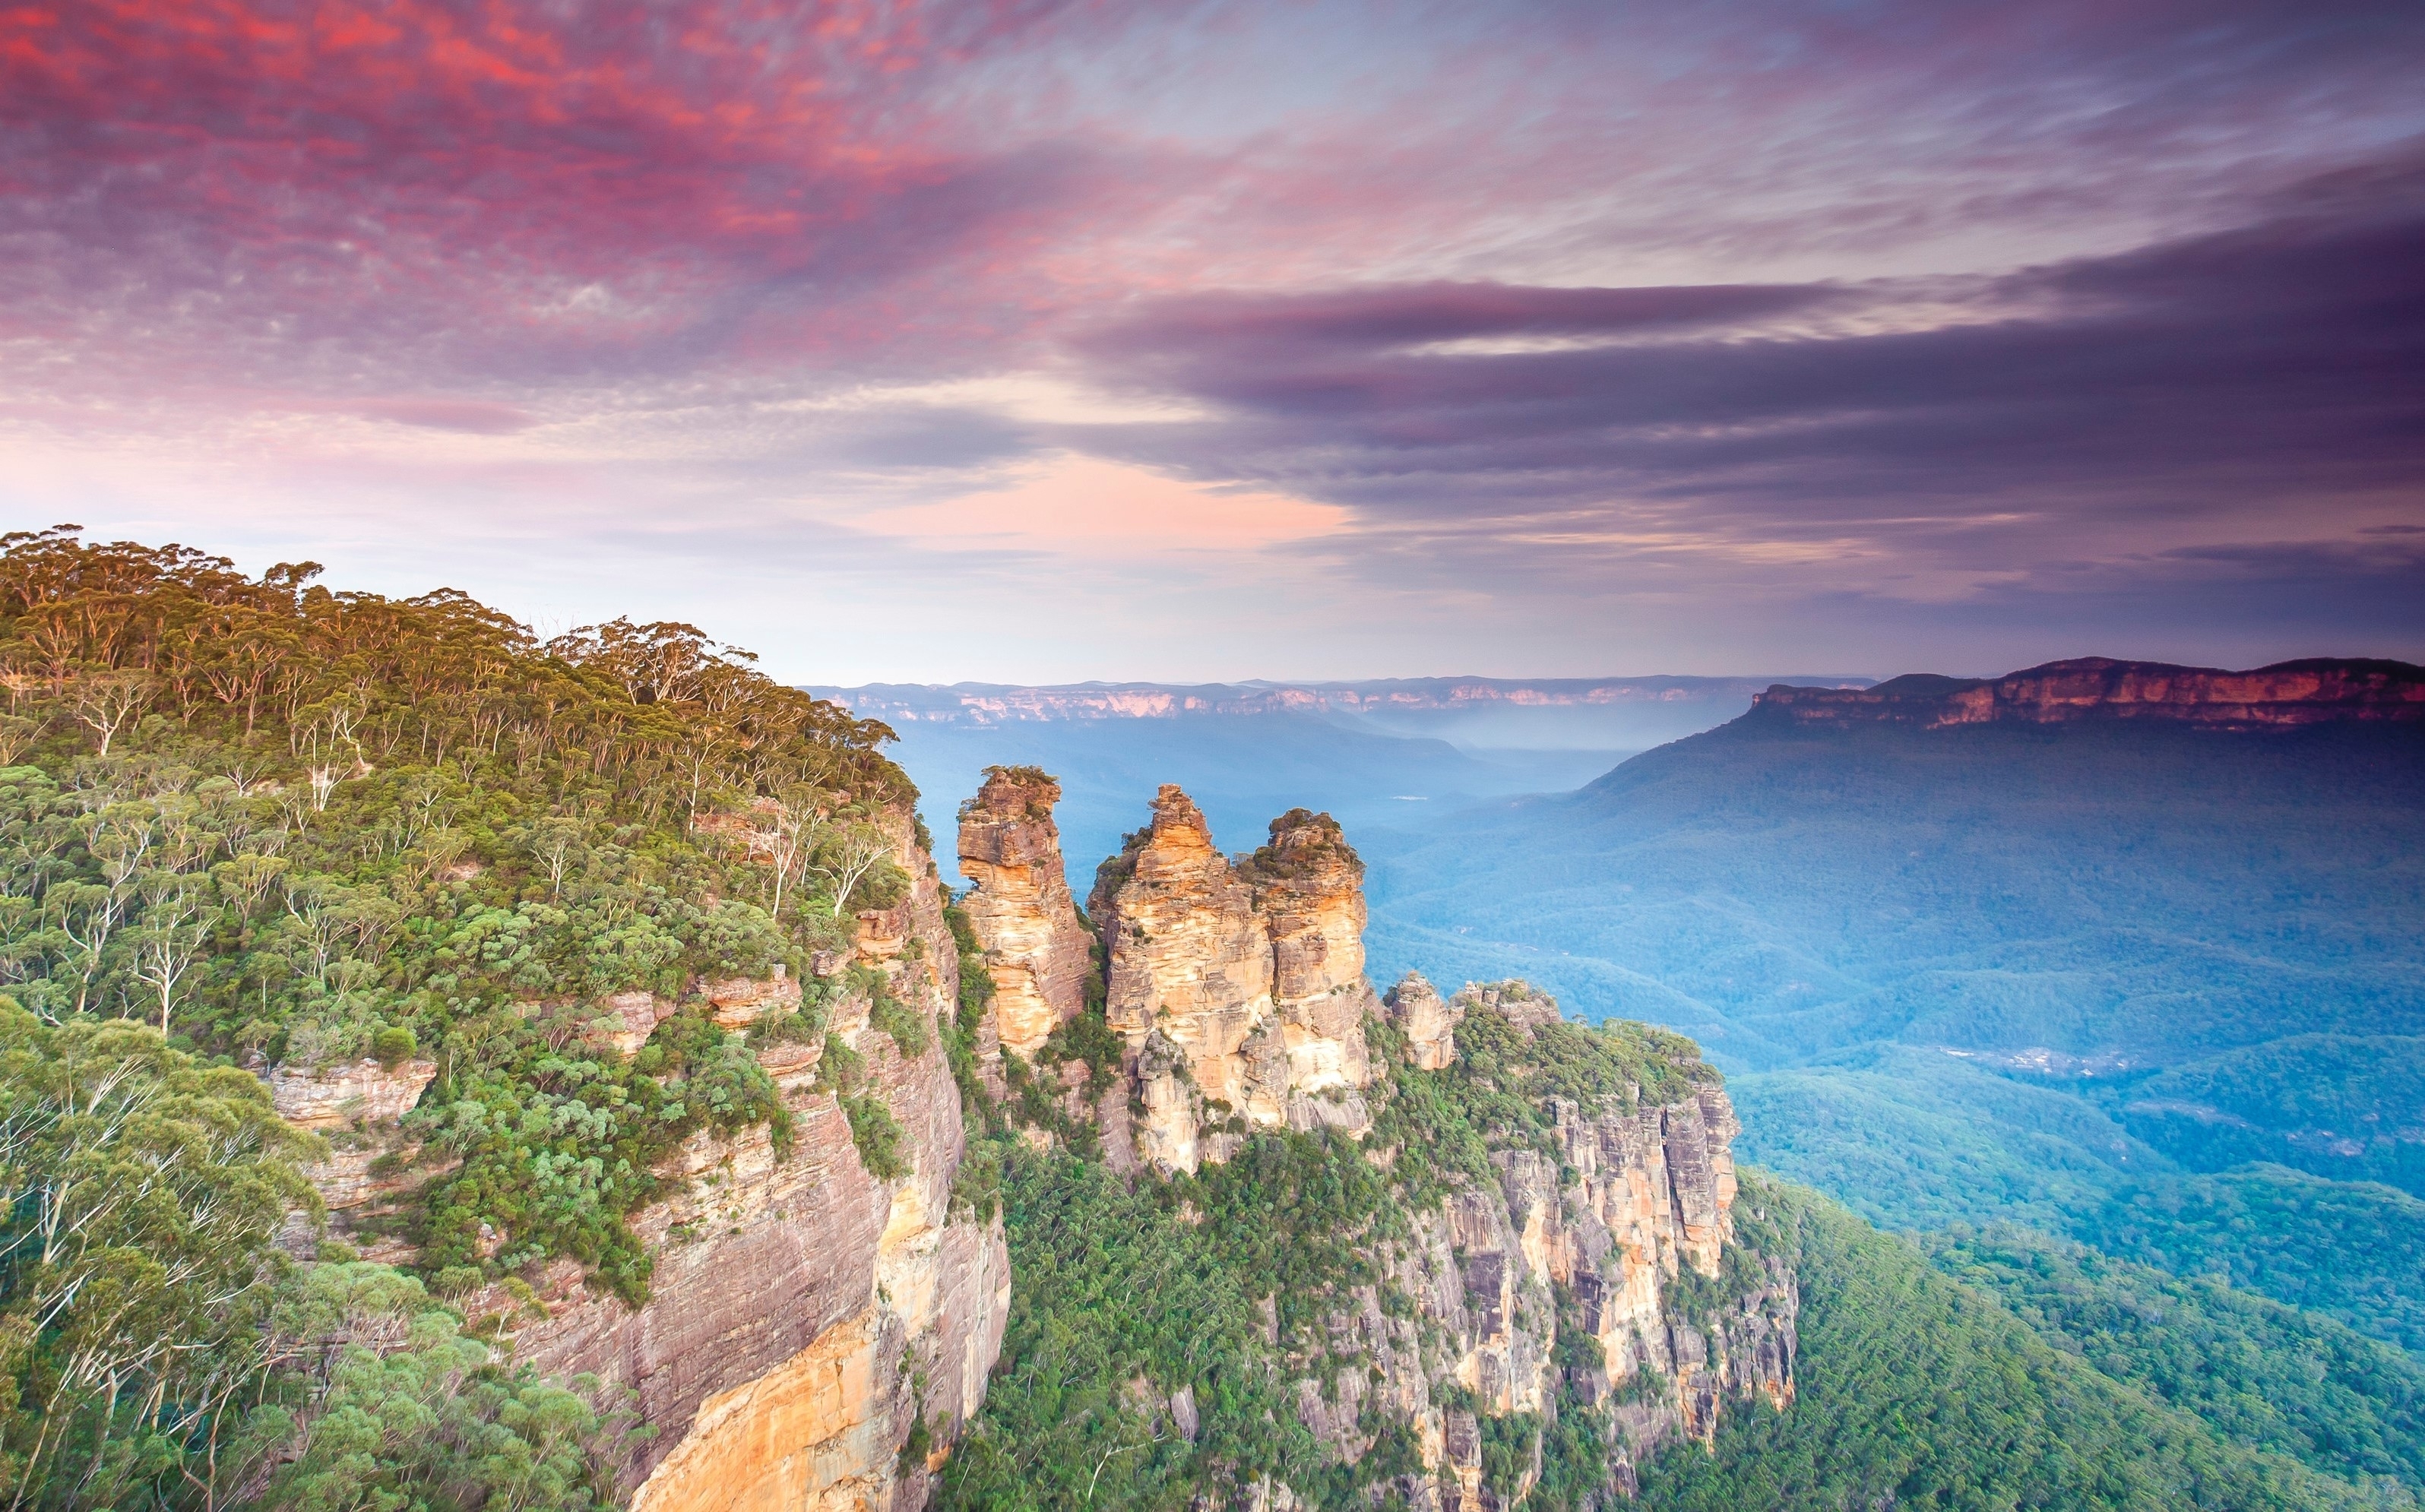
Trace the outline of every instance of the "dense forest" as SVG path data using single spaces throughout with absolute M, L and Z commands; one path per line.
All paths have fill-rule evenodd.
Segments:
M 256 579 L 188 548 L 88 543 L 65 527 L 0 537 L 0 1358 L 16 1391 L 0 1408 L 0 1483 L 13 1506 L 589 1506 L 612 1494 L 595 1469 L 629 1414 L 594 1382 L 539 1382 L 459 1329 L 442 1296 L 548 1256 L 570 1256 L 628 1298 L 645 1295 L 651 1263 L 624 1219 L 657 1190 L 659 1158 L 694 1129 L 781 1120 L 780 1102 L 746 1045 L 697 1010 L 675 1015 L 628 1061 L 587 1032 L 604 995 L 785 969 L 810 986 L 799 1011 L 761 1033 L 814 1036 L 828 985 L 806 967 L 847 932 L 849 909 L 895 896 L 904 883 L 877 825 L 913 796 L 879 747 L 889 732 L 777 684 L 690 625 L 614 621 L 542 642 L 511 619 L 448 589 L 403 600 L 320 587 L 314 564 L 280 564 Z M 451 1166 L 407 1214 L 425 1275 L 360 1263 L 332 1244 L 300 1265 L 274 1242 L 290 1210 L 317 1208 L 296 1168 L 318 1144 L 277 1120 L 255 1071 L 364 1059 L 431 1064 L 413 1132 Z M 741 809 L 777 843 L 754 862 L 715 816 Z

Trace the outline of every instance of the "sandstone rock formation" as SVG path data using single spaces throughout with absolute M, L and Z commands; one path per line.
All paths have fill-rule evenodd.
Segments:
M 365 1259 L 391 1263 L 413 1258 L 411 1247 L 385 1233 L 387 1218 L 421 1185 L 452 1170 L 458 1162 L 421 1161 L 421 1146 L 399 1127 L 439 1070 L 435 1061 L 415 1058 L 389 1067 L 373 1058 L 313 1070 L 281 1065 L 265 1072 L 274 1109 L 289 1123 L 322 1134 L 328 1144 L 327 1155 L 304 1168 L 325 1205 L 330 1236 L 352 1245 Z M 281 1244 L 306 1253 L 312 1242 L 308 1214 L 293 1214 Z
M 1281 1024 L 1293 1100 L 1290 1121 L 1305 1127 L 1304 1100 L 1325 1093 L 1349 1092 L 1366 1086 L 1372 1076 L 1361 1023 L 1380 1005 L 1364 973 L 1365 958 L 1361 934 L 1369 917 L 1361 890 L 1363 867 L 1332 817 L 1296 809 L 1271 823 L 1269 843 L 1248 858 L 1245 869 L 1274 949 L 1273 1005 Z
M 1089 934 L 1068 890 L 1052 810 L 1060 796 L 1059 783 L 1035 768 L 995 768 L 959 814 L 958 863 L 973 889 L 960 901 L 996 990 L 991 1011 L 1003 1049 L 1032 1058 L 1053 1030 L 1082 1010 L 1091 946 Z
M 279 1066 L 265 1074 L 274 1108 L 281 1118 L 301 1128 L 325 1131 L 355 1123 L 392 1123 L 412 1108 L 439 1069 L 434 1061 L 415 1058 L 391 1068 L 367 1058 L 358 1063 L 314 1070 Z
M 800 984 L 787 975 L 787 968 L 779 961 L 766 978 L 743 977 L 704 982 L 699 992 L 709 1003 L 715 1021 L 727 1029 L 744 1028 L 764 1020 L 776 1019 L 797 1010 L 803 998 Z
M 1109 958 L 1106 1021 L 1130 1042 L 1130 1069 L 1146 1112 L 1133 1135 L 1137 1156 L 1167 1169 L 1194 1170 L 1199 1159 L 1224 1160 L 1242 1129 L 1288 1125 L 1361 1131 L 1370 1118 L 1357 1091 L 1371 1080 L 1361 1020 L 1378 1002 L 1363 978 L 1361 867 L 1331 819 L 1297 810 L 1273 824 L 1271 844 L 1234 864 L 1215 849 L 1202 813 L 1180 788 L 1164 784 L 1153 804 L 1151 823 L 1100 871 L 1088 911 L 1102 924 Z
M 2383 660 L 2319 659 L 2288 662 L 2241 672 L 2098 658 L 2055 662 L 1987 681 L 1910 674 L 1867 689 L 1773 686 L 1756 698 L 1753 716 L 1808 726 L 1902 724 L 1932 729 L 1999 722 L 2051 724 L 2119 720 L 2149 720 L 2236 731 L 2283 730 L 2333 722 L 2425 722 L 2425 668 Z
M 1422 1070 L 1445 1070 L 1454 1058 L 1453 1030 L 1464 1011 L 1445 1004 L 1430 982 L 1418 973 L 1409 973 L 1389 993 L 1384 1005 L 1389 1021 L 1406 1037 L 1410 1063 Z

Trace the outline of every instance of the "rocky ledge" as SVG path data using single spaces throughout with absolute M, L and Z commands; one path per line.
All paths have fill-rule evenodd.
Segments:
M 2096 657 L 2051 663 L 1993 679 L 1961 679 L 1912 673 L 1867 689 L 1774 685 L 1757 697 L 1751 718 L 1818 727 L 1888 724 L 1934 729 L 2000 722 L 2051 724 L 2119 720 L 2160 721 L 2230 731 L 2276 731 L 2339 722 L 2425 723 L 2425 668 L 2389 660 L 2310 658 L 2240 672 Z
M 1330 1323 L 1331 1337 L 1378 1363 L 1378 1377 L 1351 1369 L 1309 1379 L 1299 1415 L 1351 1461 L 1362 1451 L 1356 1424 L 1368 1409 L 1413 1428 L 1424 1469 L 1397 1487 L 1410 1506 L 1453 1512 L 1491 1512 L 1521 1503 L 1539 1467 L 1495 1486 L 1485 1481 L 1480 1420 L 1605 1410 L 1609 1496 L 1631 1495 L 1642 1460 L 1678 1437 L 1710 1443 L 1729 1402 L 1759 1396 L 1780 1409 L 1792 1401 L 1800 1292 L 1791 1263 L 1741 1242 L 1731 1140 L 1741 1128 L 1717 1077 L 1680 1038 L 1657 1035 L 1635 1062 L 1655 1077 L 1579 1096 L 1541 1095 L 1534 1129 L 1504 1128 L 1491 1136 L 1490 1179 L 1459 1172 L 1446 1197 L 1414 1214 L 1412 1241 L 1387 1247 L 1384 1282 Z M 1446 1002 L 1418 975 L 1391 991 L 1387 1013 L 1404 1066 L 1439 1073 L 1448 1086 L 1531 1085 L 1526 1067 L 1615 1061 L 1607 1034 L 1564 1021 L 1555 1001 L 1522 983 L 1469 984 Z M 1427 1157 L 1420 1149 L 1373 1150 L 1392 1170 Z M 1586 1362 L 1557 1350 L 1561 1329 L 1590 1341 Z M 1392 1307 L 1379 1295 L 1386 1287 L 1412 1307 Z

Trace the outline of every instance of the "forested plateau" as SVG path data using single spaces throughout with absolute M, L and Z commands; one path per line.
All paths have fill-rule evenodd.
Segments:
M 456 592 L 402 600 L 327 589 L 309 562 L 252 576 L 189 548 L 90 543 L 65 528 L 0 538 L 0 1482 L 12 1508 L 1606 1507 L 2409 1506 L 2420 1481 L 2418 1378 L 2407 1356 L 2245 1295 L 1999 1229 L 1917 1246 L 1732 1159 L 1738 1124 L 1721 1078 L 1688 1039 L 1640 1023 L 1581 1024 L 1521 981 L 1373 989 L 1364 974 L 1362 862 L 1326 814 L 1283 813 L 1259 850 L 1225 857 L 1186 794 L 1166 787 L 1081 905 L 1067 884 L 1047 773 L 997 768 L 957 816 L 964 895 L 946 889 L 884 727 L 779 684 L 694 626 L 615 620 L 548 640 Z

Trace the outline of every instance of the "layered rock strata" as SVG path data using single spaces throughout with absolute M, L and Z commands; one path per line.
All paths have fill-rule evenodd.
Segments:
M 1245 868 L 1274 950 L 1273 1008 L 1281 1024 L 1292 1091 L 1309 1097 L 1360 1089 L 1372 1079 L 1361 1023 L 1380 1004 L 1365 975 L 1365 957 L 1361 935 L 1369 915 L 1361 889 L 1363 867 L 1332 817 L 1297 809 L 1272 822 L 1269 843 L 1248 859 Z
M 593 1374 L 631 1389 L 647 1436 L 621 1470 L 638 1512 L 816 1512 L 921 1507 L 958 1427 L 979 1407 L 1007 1317 L 1010 1279 L 1002 1219 L 952 1212 L 952 1187 L 963 1152 L 962 1107 L 936 1023 L 956 1002 L 957 958 L 938 877 L 905 811 L 880 820 L 912 888 L 897 907 L 861 912 L 848 964 L 880 973 L 885 994 L 924 1021 L 926 1047 L 913 1057 L 871 1021 L 871 982 L 859 976 L 827 1006 L 827 1031 L 864 1063 L 859 1094 L 878 1099 L 900 1129 L 905 1175 L 884 1180 L 865 1168 L 837 1092 L 818 1076 L 826 1043 L 768 1043 L 758 1054 L 793 1114 L 792 1148 L 779 1152 L 763 1125 L 734 1137 L 695 1135 L 665 1171 L 678 1194 L 632 1215 L 631 1227 L 655 1258 L 650 1299 L 638 1310 L 586 1284 L 577 1263 L 555 1261 L 525 1290 L 499 1284 L 464 1299 L 467 1311 L 492 1318 L 518 1359 L 552 1375 Z M 387 1070 L 370 1063 L 312 1077 L 272 1071 L 273 1099 L 288 1117 L 331 1133 L 336 1153 L 317 1176 L 338 1223 L 434 1172 L 378 1179 L 378 1153 L 411 1154 L 395 1124 L 436 1070 L 426 1062 Z M 719 1022 L 736 1028 L 800 1006 L 800 982 L 773 971 L 763 976 L 697 983 L 692 994 Z M 677 1005 L 641 991 L 602 1004 L 590 1029 L 631 1050 Z M 904 1457 L 922 1420 L 928 1454 Z
M 992 1012 L 1002 1049 L 1032 1058 L 1053 1031 L 1082 1011 L 1091 950 L 1090 935 L 1068 886 L 1052 808 L 1061 795 L 1057 781 L 1032 768 L 995 768 L 959 814 L 958 847 L 959 867 L 972 887 L 960 901 L 994 987 Z
M 1215 848 L 1202 812 L 1177 785 L 1164 785 L 1154 802 L 1150 823 L 1100 874 L 1088 912 L 1102 924 L 1108 960 L 1106 1021 L 1128 1041 L 1127 1069 L 1144 1112 L 1132 1131 L 1136 1157 L 1164 1169 L 1194 1170 L 1201 1159 L 1223 1160 L 1245 1131 L 1258 1127 L 1330 1127 L 1360 1133 L 1370 1117 L 1357 1092 L 1371 1078 L 1361 1020 L 1378 1002 L 1363 976 L 1361 867 L 1330 818 L 1296 811 L 1273 823 L 1271 844 L 1234 863 Z
M 2310 658 L 2240 672 L 2096 657 L 2047 664 L 1995 679 L 1957 679 L 1921 674 L 1906 675 L 1869 688 L 1773 686 L 1757 697 L 1752 716 L 1822 727 L 1885 723 L 1935 729 L 1991 723 L 2061 724 L 2121 720 L 2158 721 L 2232 731 L 2286 730 L 2335 722 L 2425 723 L 2425 668 L 2395 661 Z

